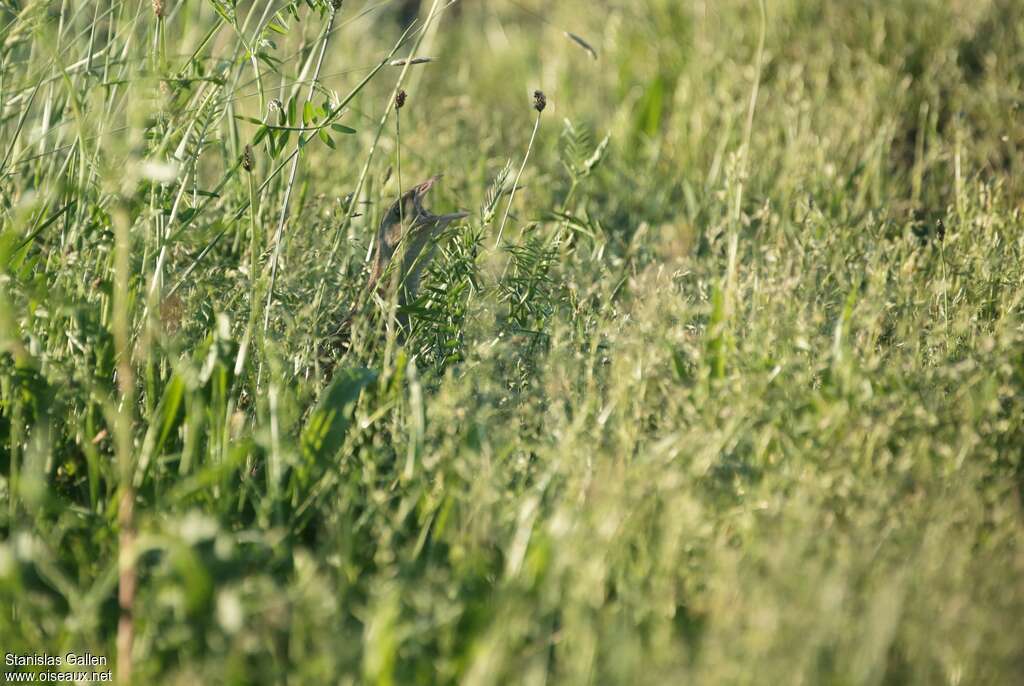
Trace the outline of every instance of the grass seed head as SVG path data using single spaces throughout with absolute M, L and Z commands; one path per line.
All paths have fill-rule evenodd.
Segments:
M 250 144 L 246 144 L 242 158 L 241 165 L 245 171 L 252 172 L 254 168 L 255 164 L 254 154 L 252 146 Z
M 396 109 L 401 109 L 404 105 L 406 101 L 407 95 L 406 91 L 403 90 L 399 90 L 395 97 L 395 105 Z
M 276 112 L 278 113 L 278 124 L 286 124 L 286 117 L 283 104 L 281 100 L 276 97 L 268 102 L 267 109 L 267 118 L 266 120 L 269 124 L 271 113 Z
M 159 19 L 163 19 L 166 15 L 166 9 L 163 0 L 152 0 L 152 8 L 155 16 Z
M 408 65 L 412 66 L 413 65 L 427 64 L 433 61 L 433 57 L 416 57 L 407 59 L 404 58 L 392 60 L 388 66 L 397 67 Z
M 534 101 L 534 108 L 539 112 L 543 112 L 546 107 L 547 103 L 545 94 L 539 90 L 535 90 L 533 95 Z

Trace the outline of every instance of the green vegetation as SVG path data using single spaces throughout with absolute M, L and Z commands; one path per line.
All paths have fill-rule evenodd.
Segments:
M 7 653 L 104 654 L 131 683 L 608 684 L 1024 684 L 1024 8 L 1018 0 L 672 0 L 425 2 L 405 34 L 396 2 L 301 0 L 0 0 L 0 644 Z M 435 213 L 470 212 L 446 228 L 413 303 L 365 289 L 379 220 L 404 189 L 443 172 L 426 203 Z M 548 96 L 524 166 L 535 123 L 534 89 Z

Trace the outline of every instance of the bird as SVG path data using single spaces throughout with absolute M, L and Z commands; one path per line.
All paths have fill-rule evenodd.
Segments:
M 423 201 L 427 193 L 441 179 L 439 175 L 430 178 L 407 191 L 392 205 L 382 218 L 377 234 L 374 260 L 367 286 L 371 293 L 375 288 L 379 292 L 387 285 L 380 283 L 388 268 L 395 260 L 396 254 L 400 254 L 397 277 L 399 306 L 405 306 L 415 298 L 423 270 L 433 258 L 437 237 L 450 223 L 466 217 L 469 213 L 461 211 L 449 214 L 435 215 L 423 206 Z
M 439 234 L 451 223 L 469 215 L 463 211 L 438 215 L 424 207 L 424 198 L 431 188 L 440 181 L 441 175 L 436 175 L 406 191 L 389 208 L 382 218 L 376 236 L 372 265 L 366 287 L 366 294 L 387 297 L 392 283 L 397 286 L 397 304 L 402 308 L 415 300 L 423 271 L 433 258 Z M 348 347 L 353 320 L 360 309 L 357 303 L 346 315 L 335 330 L 332 341 L 343 349 Z M 397 317 L 400 324 L 406 329 L 407 318 L 402 312 Z M 359 297 L 357 302 L 366 303 L 366 297 Z

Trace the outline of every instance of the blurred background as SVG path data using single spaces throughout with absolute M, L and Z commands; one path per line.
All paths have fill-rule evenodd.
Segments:
M 0 638 L 9 653 L 93 652 L 115 661 L 122 683 L 1012 684 L 1024 682 L 1022 508 L 1024 489 L 1024 234 L 1021 230 L 1024 69 L 1024 5 L 1018 0 L 636 0 L 630 1 L 0 0 Z M 365 286 L 379 220 L 403 190 L 441 173 L 427 207 L 471 214 L 442 234 L 403 333 Z

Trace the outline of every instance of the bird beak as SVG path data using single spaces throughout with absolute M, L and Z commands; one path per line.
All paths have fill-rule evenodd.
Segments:
M 413 189 L 415 195 L 418 199 L 422 199 L 433 186 L 436 183 L 441 179 L 441 175 L 435 175 L 426 181 L 420 184 Z

